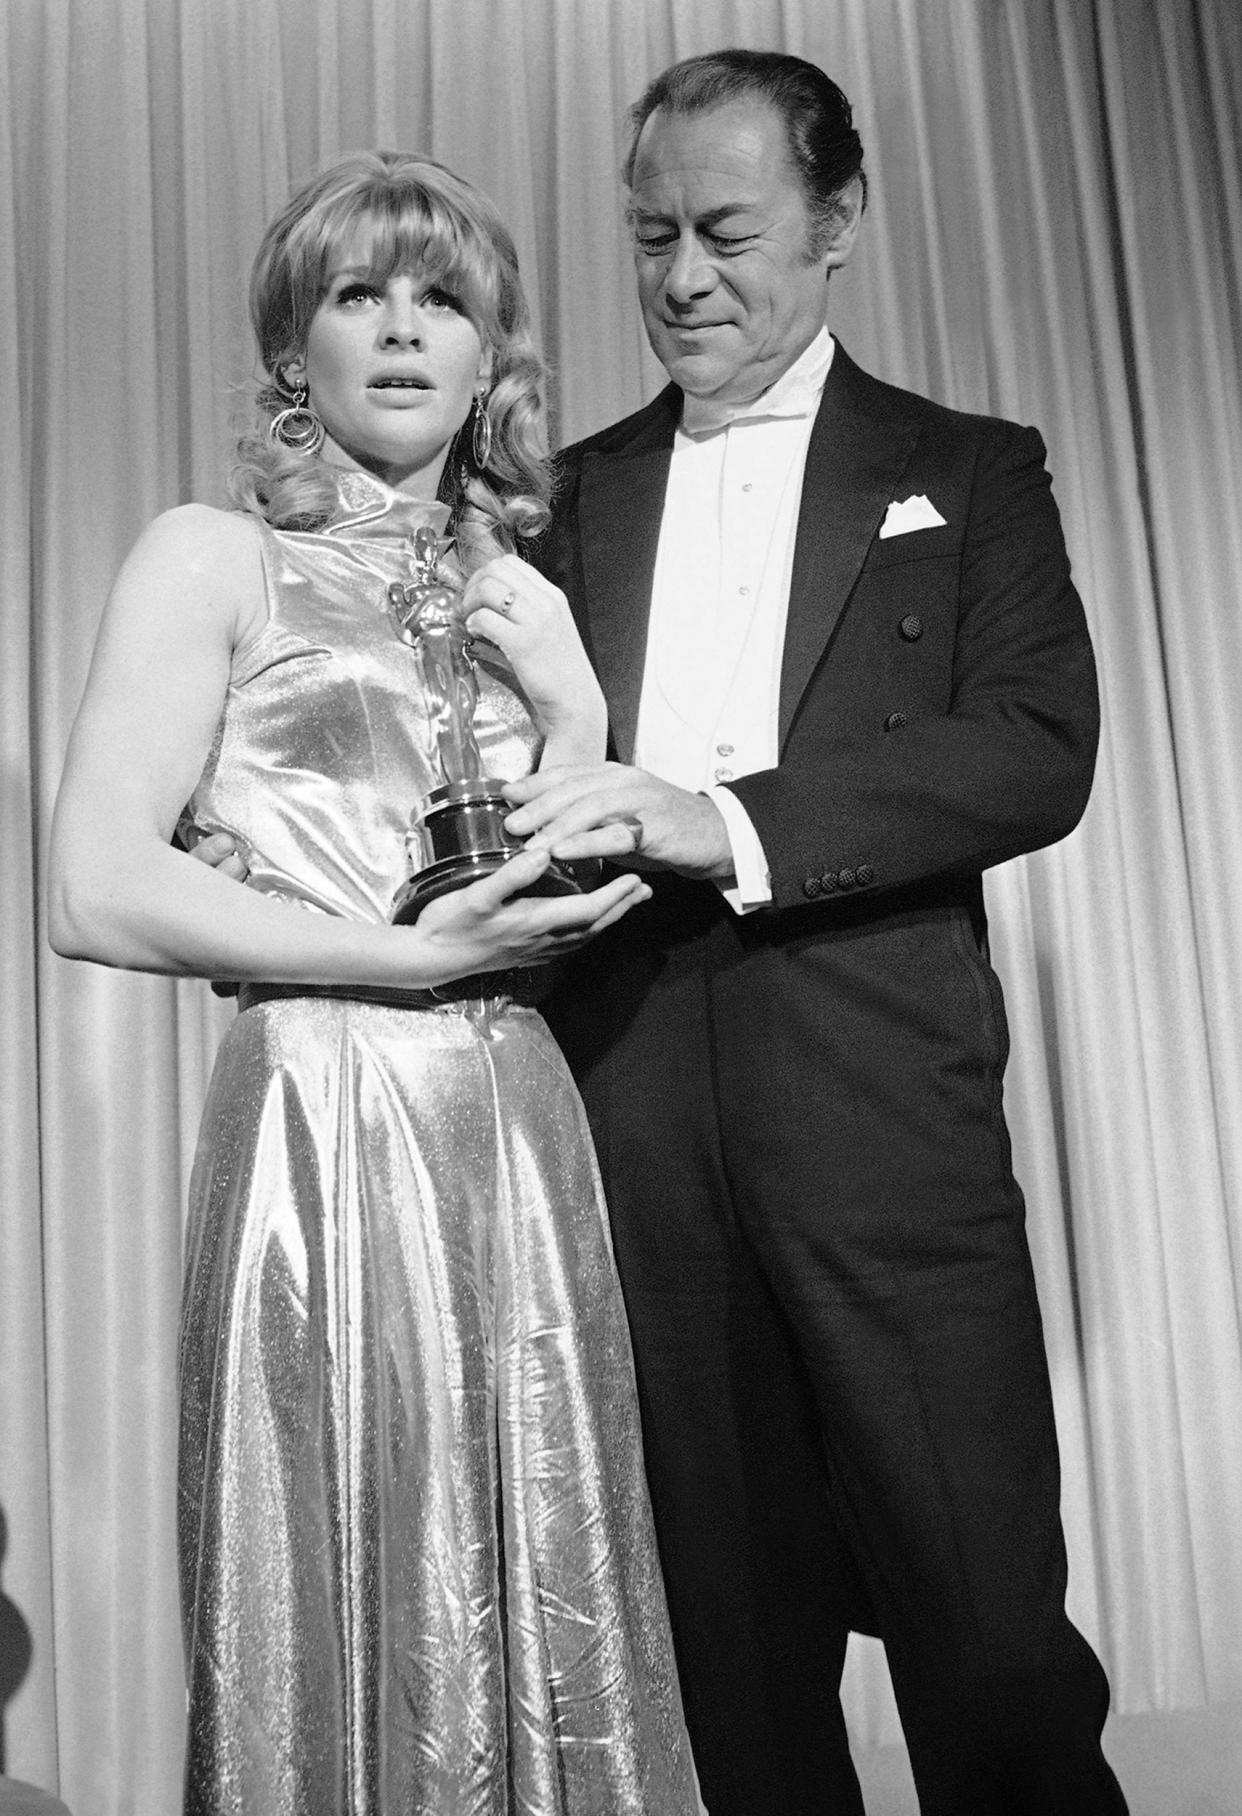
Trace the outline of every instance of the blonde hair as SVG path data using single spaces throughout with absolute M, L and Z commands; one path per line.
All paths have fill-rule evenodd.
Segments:
M 491 391 L 483 402 L 492 428 L 492 450 L 484 473 L 473 459 L 470 434 L 473 412 L 451 446 L 440 489 L 464 565 L 469 568 L 539 532 L 547 521 L 551 482 L 546 453 L 545 368 L 534 343 L 513 241 L 489 198 L 435 160 L 415 154 L 379 151 L 354 154 L 334 164 L 298 189 L 266 231 L 252 270 L 249 312 L 268 381 L 257 391 L 257 424 L 240 438 L 229 490 L 234 503 L 277 527 L 311 529 L 325 523 L 336 504 L 335 472 L 316 454 L 294 453 L 269 435 L 271 422 L 292 400 L 282 367 L 303 353 L 312 319 L 327 290 L 331 272 L 360 226 L 371 228 L 371 280 L 382 285 L 396 272 L 414 269 L 455 294 L 493 355 Z

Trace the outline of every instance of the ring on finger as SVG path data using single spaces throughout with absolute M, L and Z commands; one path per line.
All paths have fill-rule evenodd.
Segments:
M 641 850 L 645 830 L 641 819 L 636 815 L 631 816 L 619 816 L 616 823 L 622 825 L 630 832 L 633 841 L 632 850 L 635 854 Z
M 512 589 L 508 589 L 495 609 L 507 618 L 512 616 L 512 611 L 517 599 L 516 592 Z

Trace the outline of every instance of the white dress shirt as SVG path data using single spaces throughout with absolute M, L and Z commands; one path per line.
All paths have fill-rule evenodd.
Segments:
M 741 914 L 771 901 L 770 875 L 760 840 L 740 800 L 722 783 L 777 764 L 781 664 L 799 506 L 810 431 L 833 356 L 834 341 L 824 328 L 794 364 L 760 397 L 744 407 L 722 406 L 687 396 L 674 442 L 658 546 L 634 759 L 636 765 L 689 790 L 707 793 L 723 815 L 733 851 L 735 884 L 721 891 Z

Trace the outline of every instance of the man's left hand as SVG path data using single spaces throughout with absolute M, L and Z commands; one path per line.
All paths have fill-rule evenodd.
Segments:
M 724 819 L 709 797 L 677 787 L 641 769 L 609 763 L 599 767 L 553 767 L 505 785 L 504 793 L 517 809 L 505 819 L 510 832 L 548 844 L 556 857 L 563 859 L 605 858 L 625 868 L 666 868 L 691 878 L 724 882 L 733 876 L 733 858 Z

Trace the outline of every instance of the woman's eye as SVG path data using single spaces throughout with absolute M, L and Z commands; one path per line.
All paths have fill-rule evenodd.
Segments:
M 459 311 L 461 307 L 460 300 L 450 292 L 438 286 L 432 286 L 424 294 L 422 300 L 425 305 L 437 308 L 442 308 L 454 311 Z
M 337 293 L 336 302 L 341 305 L 358 301 L 374 298 L 376 294 L 374 287 L 359 281 L 351 281 L 340 288 Z

